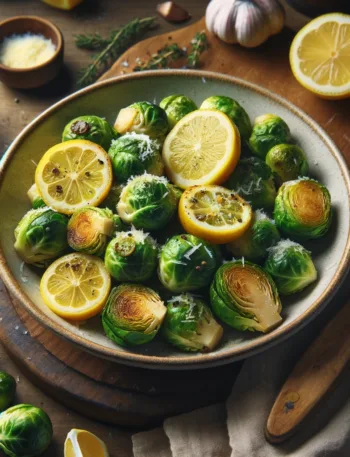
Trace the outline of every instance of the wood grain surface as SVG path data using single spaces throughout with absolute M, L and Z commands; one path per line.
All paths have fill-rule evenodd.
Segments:
M 335 317 L 323 330 L 319 336 L 302 356 L 283 386 L 274 404 L 268 419 L 266 429 L 266 436 L 269 442 L 274 443 L 282 442 L 294 434 L 301 426 L 304 420 L 332 387 L 340 374 L 347 365 L 350 359 L 350 335 L 349 331 L 350 313 L 350 301 L 348 301 Z

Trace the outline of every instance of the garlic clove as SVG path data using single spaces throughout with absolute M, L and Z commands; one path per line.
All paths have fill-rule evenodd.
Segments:
M 183 22 L 191 18 L 190 13 L 182 7 L 171 1 L 168 1 L 157 5 L 157 10 L 158 14 L 162 16 L 167 21 L 176 23 Z

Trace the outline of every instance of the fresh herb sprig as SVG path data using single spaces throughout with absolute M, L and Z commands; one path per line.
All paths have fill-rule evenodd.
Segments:
M 199 66 L 200 62 L 200 57 L 203 52 L 208 49 L 209 45 L 206 33 L 203 31 L 195 34 L 194 38 L 191 41 L 192 48 L 187 58 L 187 66 L 190 68 L 196 68 Z
M 174 43 L 174 44 L 167 45 L 160 49 L 157 53 L 153 54 L 149 60 L 134 67 L 134 71 L 140 71 L 167 68 L 170 66 L 171 62 L 175 61 L 182 57 L 186 55 L 185 49 L 180 48 L 178 44 Z
M 109 44 L 111 40 L 103 38 L 100 34 L 96 33 L 94 34 L 87 34 L 89 35 L 82 34 L 74 35 L 75 41 L 75 43 L 78 48 L 90 50 L 99 50 L 103 48 Z
M 81 71 L 79 79 L 77 83 L 79 87 L 84 87 L 96 81 L 100 75 L 110 67 L 118 57 L 132 45 L 136 43 L 146 32 L 156 27 L 156 17 L 149 17 L 142 19 L 135 19 L 111 34 L 111 38 L 106 46 L 102 49 L 100 53 L 93 57 L 93 61 L 89 66 Z M 93 46 L 93 40 L 86 39 L 84 46 Z M 96 35 L 95 34 L 95 44 L 99 42 L 100 35 L 96 41 Z M 80 36 L 79 42 L 81 45 L 84 41 Z M 88 47 L 84 49 L 89 49 Z

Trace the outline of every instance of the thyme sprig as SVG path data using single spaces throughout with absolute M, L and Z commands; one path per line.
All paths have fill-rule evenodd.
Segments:
M 111 38 L 106 46 L 102 49 L 100 53 L 93 57 L 93 62 L 86 68 L 81 71 L 79 79 L 77 83 L 79 87 L 84 87 L 96 81 L 100 75 L 110 67 L 119 56 L 135 43 L 148 31 L 156 27 L 156 17 L 149 17 L 142 19 L 138 19 L 133 20 L 111 34 Z M 90 44 L 92 47 L 92 41 L 86 40 L 85 46 Z M 80 44 L 82 43 L 82 39 L 80 37 Z
M 200 57 L 203 52 L 208 49 L 209 45 L 206 33 L 203 31 L 196 33 L 194 37 L 191 41 L 192 48 L 190 53 L 188 54 L 187 61 L 187 66 L 190 68 L 196 68 L 199 66 L 200 62 Z
M 173 44 L 167 45 L 160 49 L 157 53 L 153 54 L 149 60 L 134 67 L 133 71 L 140 71 L 157 69 L 164 68 L 168 68 L 172 62 L 177 60 L 182 57 L 186 55 L 185 49 L 180 48 L 178 44 L 174 43 Z

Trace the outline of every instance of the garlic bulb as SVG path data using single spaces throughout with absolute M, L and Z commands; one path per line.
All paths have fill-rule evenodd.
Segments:
M 223 41 L 229 43 L 238 43 L 246 47 L 255 47 L 266 41 L 269 36 L 279 33 L 283 27 L 285 18 L 284 9 L 277 0 L 212 0 L 209 4 L 206 11 L 206 25 L 209 31 L 215 34 Z

